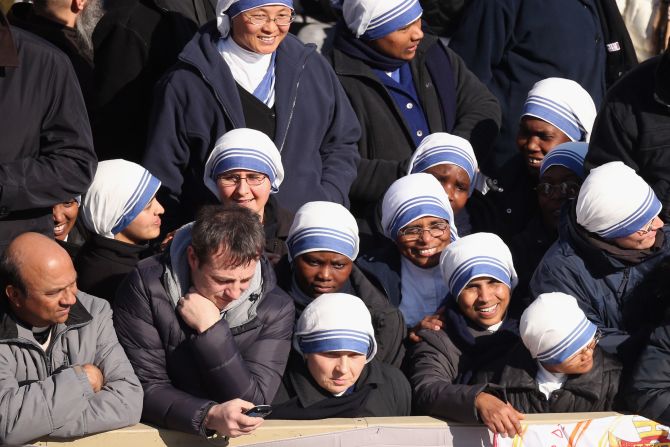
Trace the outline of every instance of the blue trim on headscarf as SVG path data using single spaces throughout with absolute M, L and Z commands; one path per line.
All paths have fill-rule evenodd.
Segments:
M 231 5 L 229 9 L 225 12 L 231 19 L 243 12 L 259 7 L 270 5 L 284 5 L 294 10 L 292 0 L 272 0 L 274 1 L 266 0 L 239 0 Z
M 451 295 L 457 299 L 461 292 L 472 279 L 479 277 L 490 277 L 498 280 L 505 284 L 511 289 L 511 273 L 507 265 L 498 259 L 488 256 L 476 256 L 462 263 L 455 269 L 450 278 L 448 284 Z
M 540 169 L 540 177 L 542 177 L 546 171 L 548 169 L 553 166 L 562 166 L 572 171 L 583 180 L 587 176 L 583 165 L 585 158 L 581 155 L 572 150 L 564 149 L 559 147 L 553 149 L 546 155 L 542 161 Z
M 298 335 L 298 343 L 303 354 L 318 353 L 336 351 L 350 351 L 359 353 L 369 358 L 373 351 L 373 344 L 368 333 L 361 331 L 342 329 L 330 330 L 318 331 L 307 334 L 302 334 Z
M 213 161 L 210 177 L 215 182 L 218 175 L 234 169 L 240 169 L 258 172 L 267 175 L 271 183 L 273 192 L 277 192 L 278 188 L 275 185 L 277 171 L 271 157 L 262 151 L 251 148 L 227 148 L 220 153 Z
M 596 232 L 600 236 L 604 238 L 611 239 L 626 237 L 640 230 L 660 213 L 662 206 L 651 188 L 649 188 L 647 195 L 643 203 L 628 217 L 622 221 L 607 228 Z
M 301 230 L 292 235 L 287 241 L 288 249 L 292 259 L 302 253 L 316 249 L 336 252 L 348 257 L 353 261 L 355 259 L 356 243 L 356 238 L 350 234 L 330 228 L 320 227 L 309 227 Z
M 421 217 L 426 216 L 431 216 L 445 219 L 451 225 L 453 217 L 445 208 L 439 199 L 429 196 L 418 196 L 407 201 L 398 207 L 393 218 L 389 224 L 389 231 L 393 239 L 397 239 L 398 231 L 408 224 Z M 451 234 L 451 239 L 455 241 L 455 235 Z M 450 227 L 450 234 L 452 232 Z
M 121 215 L 118 222 L 114 226 L 111 231 L 112 234 L 116 235 L 128 226 L 140 213 L 154 196 L 160 186 L 161 182 L 147 171 L 145 171 L 142 176 L 135 190 L 124 206 L 124 210 Z
M 537 359 L 541 362 L 549 364 L 559 364 L 566 360 L 588 344 L 595 334 L 597 329 L 595 325 L 584 316 L 578 325 L 574 328 L 572 332 L 552 348 L 538 354 Z
M 548 122 L 558 128 L 574 141 L 584 141 L 586 134 L 577 116 L 568 109 L 561 105 L 544 97 L 534 95 L 527 98 L 523 108 L 522 116 L 529 115 L 534 116 Z
M 373 40 L 381 38 L 413 22 L 421 16 L 423 11 L 418 0 L 407 0 L 391 10 L 371 20 L 365 32 L 361 35 L 361 39 L 368 40 Z
M 261 81 L 252 94 L 258 99 L 266 105 L 269 106 L 274 95 L 275 75 L 275 67 L 276 51 L 272 53 L 270 64 L 267 71 Z
M 466 152 L 457 146 L 445 145 L 428 148 L 419 156 L 415 160 L 410 174 L 415 173 L 424 172 L 431 167 L 442 164 L 450 164 L 455 165 L 465 170 L 469 177 L 472 183 L 475 175 L 475 168 Z

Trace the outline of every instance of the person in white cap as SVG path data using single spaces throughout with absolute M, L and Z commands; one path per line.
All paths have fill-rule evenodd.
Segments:
M 370 205 L 379 200 L 392 182 L 407 172 L 407 163 L 423 138 L 434 132 L 448 132 L 470 140 L 478 157 L 486 157 L 497 134 L 500 121 L 500 110 L 494 97 L 468 69 L 461 59 L 435 36 L 423 33 L 421 17 L 423 13 L 419 0 L 342 0 L 341 5 L 343 21 L 337 29 L 330 60 L 353 106 L 363 131 L 357 146 L 361 156 L 357 177 L 350 192 L 353 214 L 357 217 L 368 217 Z
M 528 285 L 535 270 L 546 252 L 558 237 L 558 227 L 561 211 L 565 203 L 576 200 L 582 183 L 587 175 L 583 165 L 588 146 L 587 142 L 568 142 L 556 146 L 542 159 L 539 172 L 539 182 L 536 187 L 535 196 L 539 209 L 535 212 L 523 230 L 510 239 L 509 245 L 519 277 L 518 292 L 521 298 L 516 304 L 525 307 L 532 299 L 528 294 Z
M 330 202 L 310 202 L 299 208 L 288 234 L 288 256 L 277 265 L 276 269 L 279 285 L 293 298 L 298 314 L 316 298 L 325 293 L 345 292 L 359 297 L 370 312 L 378 345 L 377 360 L 400 367 L 405 351 L 403 342 L 407 332 L 403 316 L 399 309 L 390 303 L 384 291 L 373 283 L 362 269 L 355 264 L 359 249 L 359 240 L 358 227 L 355 219 L 348 210 L 341 205 Z
M 206 187 L 224 204 L 229 205 L 233 204 L 246 207 L 257 213 L 263 225 L 266 236 L 265 254 L 275 263 L 286 253 L 285 241 L 288 235 L 288 231 L 293 219 L 293 214 L 280 206 L 274 196 L 278 191 L 284 177 L 284 170 L 279 152 L 273 141 L 265 134 L 257 130 L 246 128 L 230 130 L 218 139 L 205 165 L 203 180 Z
M 267 135 L 279 149 L 286 176 L 276 198 L 281 206 L 293 213 L 307 201 L 328 200 L 348 206 L 348 192 L 357 172 L 358 153 L 355 146 L 360 136 L 360 126 L 345 94 L 328 62 L 311 46 L 306 46 L 288 32 L 295 15 L 292 0 L 218 0 L 216 8 L 217 20 L 202 27 L 179 55 L 179 60 L 158 83 L 143 164 L 163 181 L 162 197 L 166 206 L 166 219 L 174 227 L 191 220 L 198 207 L 215 199 L 202 182 L 205 163 L 218 138 L 232 129 L 253 128 Z
M 478 377 L 477 381 L 497 384 L 500 388 L 492 387 L 492 392 L 512 405 L 516 410 L 526 413 L 549 413 L 611 411 L 617 402 L 622 366 L 616 357 L 603 351 L 598 345 L 600 334 L 595 325 L 588 320 L 574 298 L 559 292 L 542 294 L 525 310 L 520 320 L 520 334 L 522 342 L 512 349 L 501 363 L 500 367 Z
M 563 214 L 559 228 L 559 239 L 547 252 L 533 275 L 529 287 L 532 298 L 548 292 L 562 292 L 573 296 L 586 315 L 603 333 L 602 347 L 608 352 L 617 354 L 623 362 L 635 358 L 640 347 L 636 335 L 646 321 L 646 315 L 638 309 L 649 308 L 651 296 L 644 284 L 645 277 L 670 253 L 670 241 L 667 235 L 668 229 L 660 218 L 661 204 L 651 188 L 631 169 L 620 162 L 611 162 L 592 170 L 583 183 L 576 201 Z
M 357 260 L 362 269 L 371 274 L 382 286 L 392 303 L 402 311 L 407 326 L 412 329 L 425 317 L 434 314 L 448 292 L 443 280 L 439 266 L 440 255 L 447 246 L 458 237 L 453 214 L 448 197 L 438 180 L 430 174 L 419 173 L 407 175 L 395 181 L 386 193 L 382 205 L 382 216 L 381 223 L 387 240 L 381 241 L 376 250 L 366 253 Z
M 444 301 L 443 322 L 439 330 L 423 329 L 418 334 L 423 340 L 415 345 L 408 362 L 411 368 L 410 377 L 414 393 L 414 407 L 419 413 L 466 423 L 482 422 L 493 432 L 512 436 L 520 432 L 520 421 L 524 416 L 487 390 L 487 383 L 475 380 L 477 374 L 504 358 L 519 340 L 518 320 L 509 314 L 508 310 L 517 279 L 509 249 L 499 237 L 490 233 L 476 233 L 462 238 L 452 243 L 441 253 L 440 268 L 449 292 Z
M 78 286 L 85 292 L 112 301 L 119 284 L 142 258 L 152 254 L 148 242 L 158 237 L 161 229 L 161 219 L 164 209 L 155 197 L 161 182 L 147 170 L 135 163 L 121 159 L 100 161 L 90 189 L 83 195 L 80 213 L 80 217 L 90 235 L 78 253 L 74 263 L 78 274 Z
M 389 365 L 373 360 L 378 350 L 370 314 L 362 300 L 355 296 L 342 293 L 326 293 L 313 300 L 304 310 L 297 322 L 293 338 L 293 352 L 277 394 L 274 399 L 272 417 L 279 419 L 309 419 L 398 416 L 409 416 L 411 407 L 411 390 L 407 380 L 400 370 Z

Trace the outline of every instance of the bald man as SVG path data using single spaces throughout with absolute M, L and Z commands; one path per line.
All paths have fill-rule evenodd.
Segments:
M 74 267 L 67 252 L 54 241 L 39 233 L 24 233 L 13 240 L 0 259 L 0 403 L 0 444 L 22 444 L 47 435 L 54 437 L 74 437 L 119 428 L 140 422 L 143 395 L 141 385 L 117 339 L 112 323 L 112 312 L 107 302 L 78 291 Z

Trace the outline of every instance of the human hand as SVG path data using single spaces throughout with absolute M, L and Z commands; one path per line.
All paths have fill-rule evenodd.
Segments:
M 160 250 L 161 252 L 165 250 L 169 244 L 173 239 L 175 235 L 177 230 L 173 230 L 167 234 L 163 240 L 160 244 Z
M 199 294 L 192 289 L 192 290 L 179 300 L 177 308 L 179 313 L 186 324 L 193 329 L 200 333 L 204 332 L 220 320 L 221 316 L 219 310 L 212 301 Z
M 494 433 L 498 433 L 504 437 L 508 436 L 511 437 L 521 433 L 521 425 L 520 420 L 525 418 L 524 414 L 519 412 L 508 403 L 506 403 L 494 396 L 484 392 L 480 392 L 475 399 L 475 405 L 479 415 L 484 424 Z
M 236 437 L 251 433 L 263 423 L 264 419 L 260 417 L 251 417 L 244 414 L 243 412 L 254 407 L 254 404 L 240 399 L 235 399 L 211 407 L 204 421 L 206 429 L 215 430 L 218 434 L 230 437 Z
M 437 331 L 441 330 L 444 324 L 444 307 L 440 307 L 437 311 L 435 315 L 430 315 L 425 317 L 414 327 L 409 331 L 408 337 L 411 342 L 416 343 L 423 341 L 421 337 L 416 334 L 422 329 L 426 329 L 430 330 Z
M 89 382 L 95 393 L 99 392 L 104 384 L 104 377 L 101 371 L 98 367 L 90 363 L 82 365 L 82 369 L 86 374 Z

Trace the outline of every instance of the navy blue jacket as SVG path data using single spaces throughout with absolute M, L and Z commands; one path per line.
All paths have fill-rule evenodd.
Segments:
M 623 360 L 637 354 L 637 338 L 642 334 L 649 319 L 650 301 L 653 297 L 647 286 L 652 286 L 643 280 L 670 252 L 670 226 L 663 227 L 665 238 L 662 246 L 638 264 L 627 264 L 598 248 L 579 234 L 574 217 L 574 208 L 564 207 L 559 230 L 559 239 L 547 252 L 537 268 L 530 282 L 529 288 L 531 297 L 536 298 L 540 293 L 561 292 L 574 296 L 590 321 L 597 325 L 605 336 L 600 344 L 607 352 L 615 353 Z
M 216 199 L 203 183 L 204 165 L 218 137 L 232 129 L 245 127 L 245 119 L 236 83 L 229 68 L 215 46 L 220 36 L 213 21 L 201 29 L 180 54 L 178 63 L 157 83 L 144 166 L 161 180 L 166 194 L 161 196 L 168 222 L 176 223 L 188 221 L 200 205 Z M 325 59 L 316 52 L 314 45 L 304 45 L 292 35 L 287 35 L 278 48 L 276 59 L 276 85 L 275 98 L 276 128 L 275 143 L 282 155 L 285 178 L 276 197 L 280 206 L 294 212 L 307 201 L 325 200 L 347 205 L 349 189 L 357 173 L 358 154 L 357 145 L 360 135 L 358 120 L 336 76 Z M 180 217 L 174 222 L 177 211 Z

